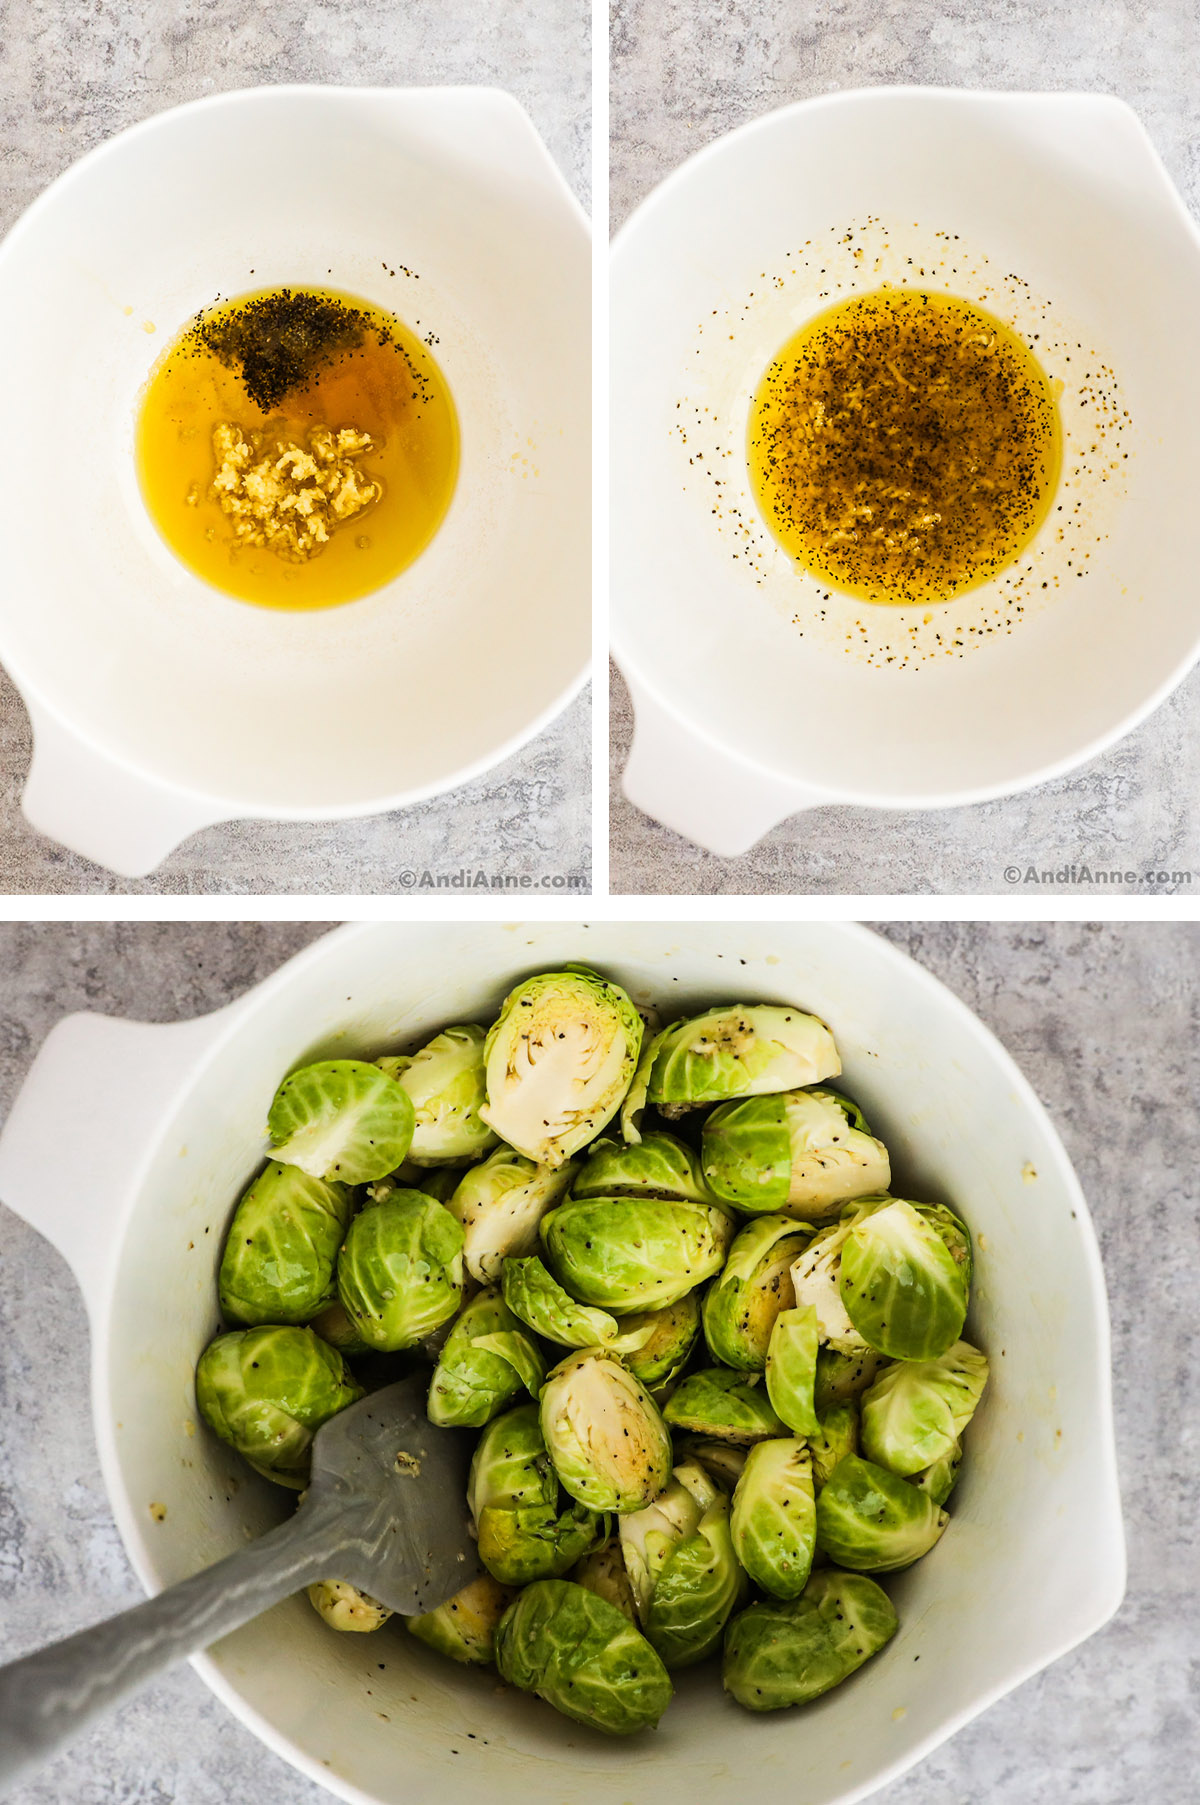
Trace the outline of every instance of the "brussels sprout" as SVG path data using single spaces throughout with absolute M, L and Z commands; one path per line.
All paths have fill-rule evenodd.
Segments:
M 971 1276 L 970 1244 L 964 1226 L 944 1206 L 915 1204 L 890 1198 L 885 1206 L 856 1215 L 848 1224 L 840 1255 L 840 1296 L 845 1312 L 861 1339 L 881 1353 L 900 1360 L 926 1360 L 942 1355 L 959 1339 L 965 1319 Z
M 699 1465 L 710 1479 L 731 1495 L 744 1468 L 749 1448 L 726 1441 L 710 1440 L 700 1436 L 685 1433 L 673 1438 L 674 1451 L 680 1464 L 693 1463 Z
M 647 1194 L 709 1204 L 716 1200 L 703 1178 L 697 1156 L 677 1137 L 661 1131 L 645 1135 L 638 1144 L 628 1145 L 605 1139 L 594 1143 L 572 1186 L 573 1198 L 630 1194 Z
M 682 1381 L 664 1408 L 664 1418 L 669 1425 L 701 1435 L 744 1445 L 786 1433 L 786 1426 L 771 1408 L 765 1388 L 756 1385 L 755 1381 L 727 1368 L 714 1368 L 691 1374 Z
M 868 1206 L 859 1206 L 859 1214 L 819 1230 L 803 1250 L 793 1265 L 791 1274 L 797 1306 L 816 1309 L 821 1340 L 839 1352 L 856 1355 L 867 1346 L 843 1304 L 840 1283 L 842 1257 L 854 1222 L 874 1208 L 883 1209 L 887 1200 L 872 1200 Z
M 483 1431 L 472 1459 L 468 1487 L 468 1505 L 476 1527 L 479 1557 L 486 1569 L 500 1582 L 519 1586 L 536 1579 L 562 1576 L 579 1559 L 607 1538 L 607 1520 L 575 1503 L 560 1512 L 560 1488 L 540 1430 L 537 1405 L 530 1402 L 494 1419 Z
M 772 1005 L 733 1005 L 712 1010 L 668 1028 L 657 1053 L 648 1083 L 648 1101 L 669 1117 L 706 1104 L 733 1098 L 791 1090 L 839 1074 L 841 1066 L 832 1035 L 823 1022 L 794 1008 Z
M 731 1244 L 724 1269 L 709 1288 L 703 1304 L 704 1331 L 709 1348 L 717 1359 L 744 1372 L 764 1371 L 771 1334 L 777 1315 L 791 1306 L 794 1294 L 789 1270 L 807 1243 L 808 1233 L 797 1233 L 797 1223 L 788 1216 L 770 1215 L 757 1218 L 740 1231 Z
M 331 1628 L 340 1632 L 374 1632 L 392 1617 L 391 1610 L 348 1582 L 337 1580 L 325 1580 L 310 1585 L 306 1588 L 308 1598 L 314 1609 Z
M 503 1144 L 484 1161 L 470 1169 L 461 1179 L 447 1205 L 463 1228 L 465 1265 L 473 1278 L 486 1285 L 500 1282 L 504 1259 L 531 1253 L 537 1248 L 539 1224 L 568 1188 L 575 1168 L 571 1162 L 556 1168 L 538 1164 Z
M 354 1207 L 349 1187 L 312 1178 L 297 1167 L 271 1162 L 241 1196 L 222 1253 L 218 1283 L 222 1314 L 230 1321 L 248 1325 L 302 1323 L 308 1321 L 331 1295 L 336 1255 Z
M 195 1387 L 198 1408 L 209 1427 L 265 1477 L 293 1489 L 303 1489 L 308 1482 L 309 1452 L 314 1433 L 324 1422 L 364 1395 L 336 1351 L 308 1328 L 292 1326 L 261 1326 L 220 1335 L 205 1349 L 196 1368 Z
M 416 1175 L 410 1185 L 403 1187 L 420 1191 L 441 1203 L 448 1204 L 462 1180 L 462 1167 L 447 1166 L 414 1168 Z
M 910 1476 L 909 1483 L 925 1492 L 937 1506 L 944 1505 L 956 1486 L 963 1454 L 961 1442 L 956 1441 L 951 1449 L 940 1459 L 921 1471 Z
M 858 1452 L 859 1430 L 859 1412 L 857 1404 L 853 1399 L 819 1413 L 817 1430 L 807 1438 L 813 1465 L 814 1490 L 818 1495 L 844 1458 Z
M 414 1124 L 413 1103 L 401 1086 L 376 1065 L 354 1060 L 328 1060 L 299 1069 L 282 1081 L 268 1114 L 268 1130 L 276 1159 L 324 1180 L 358 1184 L 382 1178 L 401 1164 L 409 1150 Z
M 406 1627 L 415 1637 L 440 1653 L 464 1665 L 492 1665 L 494 1637 L 499 1622 L 515 1595 L 512 1588 L 500 1584 L 487 1573 L 475 1579 L 448 1601 L 432 1611 L 406 1620 Z
M 648 1505 L 619 1519 L 617 1532 L 639 1619 L 647 1614 L 661 1568 L 673 1549 L 696 1531 L 707 1509 L 719 1495 L 719 1489 L 697 1462 L 680 1462 L 668 1483 Z
M 621 1332 L 621 1327 L 615 1318 L 602 1310 L 579 1304 L 556 1281 L 539 1258 L 534 1256 L 527 1258 L 508 1258 L 503 1262 L 502 1282 L 505 1301 L 512 1312 L 543 1338 L 568 1347 L 590 1347 L 615 1343 Z
M 611 1735 L 629 1734 L 657 1723 L 673 1694 L 670 1679 L 658 1654 L 619 1609 L 587 1588 L 562 1579 L 537 1581 L 525 1588 L 504 1615 L 495 1635 L 495 1660 L 503 1680 L 535 1694 L 567 1716 Z
M 645 1635 L 669 1669 L 683 1668 L 702 1660 L 716 1648 L 730 1614 L 742 1601 L 747 1585 L 735 1555 L 730 1531 L 729 1498 L 711 1482 L 699 1466 L 678 1467 L 673 1484 L 647 1509 L 621 1520 L 622 1543 Z M 635 1562 L 639 1581 L 633 1582 Z
M 594 1138 L 616 1113 L 634 1076 L 643 1034 L 641 1019 L 626 993 L 584 966 L 570 966 L 562 971 L 539 974 L 511 990 L 485 1042 L 487 1099 L 480 1115 L 508 1144 L 540 1164 L 557 1168 Z
M 862 1575 L 825 1571 L 812 1576 L 800 1599 L 786 1603 L 770 1601 L 752 1604 L 731 1623 L 726 1637 L 723 1676 L 724 1688 L 747 1710 L 762 1712 L 809 1702 L 841 1682 L 886 1644 L 899 1626 L 895 1610 L 883 1589 Z
M 486 1096 L 484 1053 L 486 1030 L 473 1024 L 447 1027 L 412 1056 L 386 1056 L 377 1060 L 378 1067 L 397 1081 L 413 1103 L 415 1122 L 407 1158 L 417 1166 L 463 1165 L 483 1156 L 500 1138 L 478 1115 Z
M 886 1368 L 861 1399 L 861 1436 L 863 1452 L 872 1461 L 905 1478 L 945 1459 L 953 1450 L 978 1405 L 988 1378 L 988 1359 L 962 1340 L 937 1359 L 899 1362 Z
M 458 1223 L 446 1208 L 421 1192 L 401 1190 L 381 1202 L 367 1206 L 353 1219 L 337 1262 L 339 1299 L 364 1340 L 376 1351 L 394 1351 L 412 1346 L 455 1314 L 461 1298 L 463 1233 Z
M 811 1456 L 804 1442 L 794 1438 L 763 1440 L 751 1447 L 732 1499 L 731 1525 L 734 1549 L 743 1568 L 761 1588 L 777 1598 L 794 1599 L 803 1591 L 811 1570 L 815 1546 L 816 1521 Z
M 639 1145 L 642 1139 L 641 1124 L 647 1105 L 648 1089 L 652 1070 L 659 1051 L 672 1029 L 666 1028 L 654 1032 L 652 1036 L 644 1035 L 641 1052 L 635 1074 L 620 1110 L 620 1129 L 623 1138 L 628 1145 Z
M 459 1314 L 439 1356 L 430 1385 L 427 1408 L 430 1421 L 441 1427 L 482 1427 L 524 1389 L 535 1397 L 546 1373 L 540 1349 L 494 1290 L 480 1292 Z
M 887 1364 L 886 1360 L 872 1349 L 864 1347 L 845 1354 L 828 1345 L 820 1347 L 817 1355 L 814 1402 L 818 1414 L 857 1397 L 870 1386 L 879 1370 Z
M 622 1337 L 614 1346 L 631 1372 L 654 1394 L 673 1383 L 686 1365 L 700 1332 L 701 1308 L 697 1293 L 692 1291 L 663 1308 L 629 1314 L 621 1319 Z
M 601 1347 L 574 1353 L 550 1371 L 540 1395 L 540 1425 L 546 1448 L 562 1486 L 574 1499 L 593 1510 L 623 1512 L 639 1509 L 663 1489 L 671 1472 L 671 1442 L 663 1418 L 645 1388 L 618 1359 Z
M 335 1298 L 308 1323 L 309 1327 L 345 1357 L 355 1358 L 372 1352 L 361 1336 L 339 1300 Z
M 734 1230 L 731 1219 L 721 1207 L 641 1196 L 569 1199 L 545 1217 L 540 1228 L 547 1261 L 558 1280 L 578 1299 L 618 1313 L 662 1307 L 674 1302 L 721 1269 Z
M 766 1387 L 772 1406 L 795 1435 L 804 1436 L 817 1433 L 818 1425 L 814 1396 L 819 1346 L 819 1326 L 815 1309 L 806 1305 L 802 1308 L 785 1309 L 777 1316 L 771 1331 L 766 1360 Z
M 616 1606 L 633 1624 L 637 1622 L 636 1602 L 626 1567 L 620 1542 L 615 1540 L 587 1555 L 571 1569 L 568 1578 Z
M 839 1566 L 858 1572 L 892 1571 L 908 1566 L 928 1552 L 939 1538 L 949 1519 L 926 1492 L 873 1463 L 852 1454 L 842 1459 L 816 1498 L 817 1544 Z
M 709 1115 L 703 1128 L 702 1159 L 704 1175 L 714 1194 L 743 1211 L 786 1210 L 813 1220 L 833 1214 L 848 1200 L 885 1191 L 891 1179 L 887 1147 L 870 1135 L 858 1106 L 833 1091 L 818 1088 L 751 1097 L 722 1104 Z

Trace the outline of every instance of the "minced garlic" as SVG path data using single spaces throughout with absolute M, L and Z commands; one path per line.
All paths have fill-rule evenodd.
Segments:
M 318 554 L 338 527 L 359 514 L 382 495 L 381 485 L 364 477 L 354 460 L 373 447 L 371 435 L 348 428 L 313 427 L 307 432 L 308 448 L 266 431 L 245 435 L 237 425 L 228 422 L 216 425 L 212 436 L 217 469 L 211 493 L 233 525 L 236 536 L 253 546 L 266 547 L 287 561 L 304 562 Z

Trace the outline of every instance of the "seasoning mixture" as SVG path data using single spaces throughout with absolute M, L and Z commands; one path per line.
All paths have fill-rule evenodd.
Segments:
M 841 302 L 809 321 L 773 360 L 754 398 L 750 420 L 748 454 L 753 491 L 770 529 L 793 558 L 829 586 L 874 602 L 911 605 L 941 602 L 988 581 L 1023 552 L 1049 512 L 1061 463 L 1061 431 L 1052 387 L 1027 345 L 998 319 L 968 301 L 928 291 L 888 288 Z

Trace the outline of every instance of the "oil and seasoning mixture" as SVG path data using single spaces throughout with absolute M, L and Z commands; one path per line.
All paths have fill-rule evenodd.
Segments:
M 887 288 L 849 298 L 815 316 L 786 344 L 767 370 L 751 406 L 748 452 L 752 488 L 766 522 L 790 556 L 828 586 L 872 602 L 909 605 L 940 603 L 990 580 L 1024 551 L 1049 512 L 1061 465 L 1061 432 L 1056 401 L 1048 380 L 1025 342 L 983 308 L 949 295 L 904 288 Z
M 458 418 L 446 381 L 427 346 L 395 316 L 363 300 L 328 289 L 272 289 L 218 304 L 195 317 L 157 363 L 142 396 L 136 436 L 137 472 L 148 512 L 171 550 L 196 574 L 227 594 L 268 607 L 310 609 L 346 603 L 382 586 L 413 562 L 437 532 L 453 495 L 459 460 Z

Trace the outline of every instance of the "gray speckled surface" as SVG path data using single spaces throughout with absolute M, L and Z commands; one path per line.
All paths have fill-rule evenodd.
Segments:
M 266 7 L 247 0 L 105 0 L 0 0 L 0 231 L 76 158 L 121 128 L 170 106 L 214 92 L 268 83 L 309 82 L 357 85 L 478 83 L 505 87 L 523 103 L 585 206 L 590 194 L 590 9 L 587 0 L 428 0 L 274 0 Z M 314 826 L 255 822 L 217 826 L 193 836 L 149 880 L 121 880 L 30 830 L 18 806 L 31 746 L 26 711 L 8 678 L 0 672 L 0 893 L 396 893 L 398 869 L 453 871 L 464 865 L 517 876 L 587 875 L 590 868 L 589 705 L 582 697 L 530 744 L 486 776 L 442 797 L 384 817 Z
M 1200 1572 L 1195 1515 L 1195 1431 L 1200 1418 L 1200 1341 L 1193 1293 L 1200 1260 L 1196 1175 L 1200 1168 L 1198 1029 L 1200 1025 L 1200 928 L 1192 924 L 916 924 L 882 930 L 948 983 L 1002 1037 L 1048 1106 L 1074 1160 L 1098 1226 L 1112 1300 L 1118 1438 L 1130 1549 L 1129 1591 L 1122 1611 L 1105 1630 L 992 1709 L 902 1780 L 875 1795 L 879 1805 L 1131 1805 L 1193 1805 L 1200 1756 L 1194 1670 L 1200 1653 Z M 134 1602 L 139 1595 L 107 1508 L 92 1439 L 87 1391 L 87 1329 L 80 1303 L 62 1260 L 21 1221 L 0 1213 L 0 1546 L 0 1659 Z M 0 1113 L 5 1113 L 41 1039 L 60 1014 L 78 1007 L 166 1020 L 224 1004 L 321 930 L 309 925 L 0 925 Z M 316 1805 L 324 1797 L 239 1727 L 186 1667 L 154 1685 L 13 1797 L 14 1805 L 212 1805 L 251 1799 L 277 1805 Z
M 1192 212 L 1200 212 L 1200 16 L 1190 0 L 1108 0 L 1091 8 L 1037 0 L 843 0 L 828 4 L 690 0 L 614 0 L 611 100 L 611 218 L 614 229 L 674 166 L 726 131 L 782 104 L 838 89 L 896 83 L 1020 89 L 1092 89 L 1118 94 L 1136 108 Z M 1001 802 L 949 811 L 899 814 L 840 807 L 822 808 L 779 826 L 744 857 L 727 861 L 702 851 L 633 808 L 618 787 L 632 727 L 628 695 L 617 676 L 612 701 L 611 888 L 618 893 L 730 893 L 917 894 L 1001 892 L 1009 863 L 1050 868 L 1073 862 L 1193 873 L 1190 889 L 1200 889 L 1200 672 L 1194 672 L 1165 707 L 1112 751 L 1063 779 Z M 1094 894 L 1087 884 L 1058 887 Z

